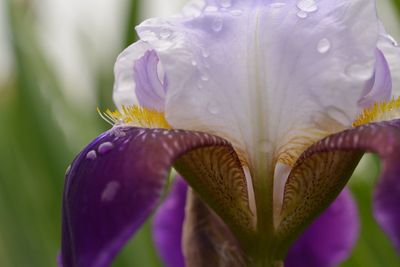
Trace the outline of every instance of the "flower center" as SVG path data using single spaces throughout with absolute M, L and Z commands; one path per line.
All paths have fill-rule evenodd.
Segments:
M 163 112 L 161 112 L 143 107 L 136 105 L 132 106 L 122 106 L 121 111 L 118 110 L 112 111 L 108 109 L 105 113 L 99 112 L 103 119 L 109 123 L 113 125 L 118 125 L 122 124 L 139 127 L 152 128 L 157 128 L 170 129 L 172 128 L 166 120 Z
M 363 111 L 353 123 L 353 126 L 358 126 L 369 123 L 374 122 L 387 120 L 391 120 L 396 118 L 400 118 L 400 97 L 396 98 L 392 98 L 392 100 L 378 103 L 375 103 L 372 107 L 364 109 Z

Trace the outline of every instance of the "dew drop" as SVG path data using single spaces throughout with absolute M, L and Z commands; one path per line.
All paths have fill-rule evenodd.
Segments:
M 297 6 L 300 10 L 308 13 L 310 12 L 314 12 L 318 10 L 318 7 L 315 1 L 316 0 L 300 0 L 297 4 Z
M 346 68 L 345 73 L 351 77 L 364 80 L 367 79 L 371 78 L 371 77 L 373 73 L 373 62 L 359 62 L 351 64 Z
M 108 202 L 113 201 L 117 193 L 120 188 L 120 183 L 119 183 L 115 181 L 112 181 L 108 183 L 104 189 L 101 195 L 101 200 L 105 202 Z
M 98 148 L 98 151 L 99 153 L 104 155 L 105 154 L 112 150 L 114 146 L 113 143 L 109 142 L 103 142 L 105 143 L 100 144 Z
M 231 0 L 220 0 L 220 3 L 221 7 L 227 8 L 231 7 L 232 3 L 231 4 Z
M 395 40 L 393 36 L 389 35 L 387 35 L 388 40 L 389 39 L 393 46 L 397 47 L 398 46 L 398 42 Z
M 214 6 L 207 6 L 204 10 L 204 12 L 217 12 L 218 11 L 218 7 Z
M 213 31 L 218 32 L 222 30 L 223 26 L 223 19 L 219 17 L 218 17 L 214 19 L 212 23 L 212 27 Z
M 171 36 L 171 31 L 168 29 L 164 29 L 160 32 L 160 36 L 162 39 L 166 39 Z
M 297 14 L 298 17 L 303 19 L 306 18 L 307 18 L 308 14 L 307 12 L 303 11 L 299 11 Z
M 275 8 L 281 8 L 287 5 L 286 3 L 281 2 L 278 2 L 270 4 L 270 7 Z
M 211 114 L 215 115 L 219 113 L 219 109 L 218 106 L 213 103 L 208 103 L 207 108 L 208 112 Z
M 122 128 L 120 127 L 113 127 L 111 131 L 110 130 L 110 134 L 118 138 L 126 136 L 126 134 Z M 121 123 L 123 123 L 123 119 L 122 122 L 118 122 Z
M 208 48 L 202 48 L 202 56 L 205 58 L 209 57 L 210 53 Z
M 320 40 L 317 45 L 317 49 L 319 53 L 323 54 L 327 53 L 330 49 L 331 48 L 331 44 L 330 41 L 326 38 L 324 38 Z
M 205 73 L 203 73 L 200 78 L 202 79 L 200 80 L 206 81 L 210 80 L 209 79 L 208 75 Z
M 71 168 L 71 165 L 69 165 L 66 170 L 65 172 L 65 176 L 68 176 L 70 172 Z
M 95 160 L 97 157 L 97 155 L 95 151 L 94 150 L 90 150 L 86 155 L 86 159 Z
M 197 66 L 197 62 L 194 60 L 191 61 L 192 66 Z
M 235 9 L 230 11 L 231 15 L 236 16 L 241 16 L 243 14 L 243 10 L 239 9 Z

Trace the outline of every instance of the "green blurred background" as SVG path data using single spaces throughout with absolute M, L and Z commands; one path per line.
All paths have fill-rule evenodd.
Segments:
M 140 1 L 124 0 L 0 0 L 0 263 L 0 267 L 53 266 L 60 246 L 60 211 L 64 172 L 74 156 L 93 138 L 109 127 L 98 115 L 95 107 L 103 110 L 113 107 L 112 99 L 113 65 L 116 57 L 121 50 L 135 40 L 134 25 L 147 17 L 175 13 L 183 4 L 185 0 L 144 0 Z M 372 156 L 367 156 L 357 170 L 351 181 L 351 188 L 358 201 L 362 223 L 360 238 L 352 256 L 343 266 L 362 266 L 366 267 L 389 266 L 400 266 L 400 260 L 390 243 L 373 220 L 371 212 L 371 191 L 379 171 L 378 160 Z M 148 224 L 145 226 L 119 255 L 114 266 L 162 266 L 153 248 Z M 399 39 L 400 21 L 397 17 L 400 13 L 400 0 L 379 0 L 379 11 L 390 33 Z

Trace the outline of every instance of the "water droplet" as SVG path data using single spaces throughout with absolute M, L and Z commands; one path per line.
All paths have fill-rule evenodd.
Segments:
M 218 17 L 214 19 L 212 23 L 212 27 L 213 31 L 218 32 L 222 30 L 223 26 L 223 19 L 219 17 Z
M 95 151 L 94 150 L 90 150 L 86 155 L 86 159 L 95 160 L 97 157 L 97 155 Z
M 211 114 L 215 115 L 219 113 L 219 109 L 217 105 L 214 103 L 208 103 L 207 108 L 208 112 Z
M 317 11 L 318 9 L 318 7 L 315 1 L 316 0 L 300 0 L 297 4 L 297 6 L 300 10 L 308 13 Z
M 208 75 L 205 73 L 203 73 L 200 78 L 202 79 L 200 80 L 206 81 L 210 80 L 209 79 Z
M 120 187 L 120 185 L 119 183 L 115 181 L 110 181 L 106 186 L 101 195 L 101 200 L 105 202 L 107 202 L 112 201 L 115 197 Z
M 286 3 L 281 2 L 278 2 L 270 4 L 270 7 L 275 8 L 281 8 L 287 5 Z
M 207 6 L 204 10 L 204 12 L 217 12 L 218 11 L 218 7 L 214 6 Z
M 393 46 L 397 47 L 398 46 L 398 42 L 395 40 L 393 36 L 389 35 L 387 35 L 388 40 L 389 39 Z
M 113 127 L 111 131 L 110 130 L 110 134 L 118 138 L 126 136 L 126 134 L 123 129 L 124 128 L 118 127 Z
M 317 46 L 317 48 L 318 52 L 322 54 L 326 53 L 330 50 L 331 46 L 331 45 L 330 41 L 326 38 L 321 39 L 318 43 Z
M 239 16 L 243 14 L 243 10 L 239 9 L 235 9 L 235 10 L 230 11 L 231 15 L 235 16 Z
M 68 176 L 70 172 L 71 168 L 71 165 L 69 165 L 66 170 L 65 172 L 65 176 Z
M 228 8 L 232 5 L 231 0 L 220 0 L 220 3 L 221 7 Z
M 350 76 L 354 78 L 365 80 L 371 78 L 371 77 L 373 73 L 373 62 L 369 61 L 370 62 L 358 62 L 351 64 L 346 68 L 345 73 Z
M 172 32 L 168 29 L 163 29 L 160 33 L 160 37 L 163 39 L 168 39 L 166 38 L 170 37 Z
M 101 144 L 100 144 L 98 148 L 98 152 L 103 155 L 107 153 L 111 150 L 113 149 L 114 145 L 110 142 L 105 142 Z
M 299 11 L 297 14 L 298 17 L 303 19 L 307 17 L 308 15 L 308 13 L 304 11 Z
M 197 66 L 197 62 L 194 60 L 192 60 L 191 63 L 193 66 Z
M 205 58 L 209 57 L 210 53 L 208 48 L 202 48 L 202 56 Z

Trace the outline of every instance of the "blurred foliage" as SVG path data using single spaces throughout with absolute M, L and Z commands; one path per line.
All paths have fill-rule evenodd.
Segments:
M 0 266 L 8 267 L 43 266 L 55 266 L 55 259 L 60 247 L 60 211 L 64 171 L 79 149 L 108 127 L 98 116 L 95 110 L 89 114 L 63 98 L 62 88 L 37 39 L 37 30 L 35 26 L 35 15 L 27 1 L 16 1 L 8 0 L 6 4 L 15 65 L 13 78 L 0 89 Z M 356 173 L 359 177 L 353 177 L 351 188 L 358 202 L 362 224 L 360 238 L 352 256 L 343 266 L 361 266 L 366 267 L 389 266 L 400 266 L 399 258 L 388 240 L 373 219 L 371 209 L 371 198 L 373 186 L 378 172 L 365 171 Z M 146 225 L 129 243 L 117 258 L 114 266 L 162 266 L 151 243 L 150 224 Z M 100 108 L 112 107 L 111 92 L 113 77 L 109 68 L 97 70 L 97 100 Z M 133 42 L 135 37 L 133 27 L 137 22 L 139 1 L 130 1 L 126 23 L 126 36 L 121 42 L 121 48 Z M 79 133 L 73 145 L 68 144 L 58 113 L 62 113 L 67 123 Z M 400 0 L 392 0 L 398 9 L 400 15 Z M 377 159 L 369 159 L 371 165 L 378 166 Z
M 35 13 L 29 1 L 16 1 L 8 0 L 6 4 L 13 57 L 15 62 L 13 77 L 0 88 L 0 168 L 0 267 L 55 266 L 56 259 L 60 246 L 60 213 L 64 172 L 78 150 L 100 133 L 109 127 L 99 117 L 95 109 L 89 114 L 72 103 L 67 102 L 62 92 L 62 86 L 57 79 L 53 68 L 49 63 L 37 37 Z M 150 231 L 148 224 L 128 245 L 118 258 L 114 266 L 156 266 L 160 265 L 151 243 Z M 99 108 L 112 107 L 111 92 L 113 77 L 112 68 L 113 62 L 109 62 L 107 70 L 98 70 L 97 81 Z M 126 41 L 121 41 L 121 49 L 134 39 L 133 27 L 136 23 L 138 5 L 137 1 L 131 1 L 128 17 L 128 23 L 130 30 L 126 35 Z M 59 116 L 59 112 L 68 124 L 79 133 L 73 145 L 68 145 Z

